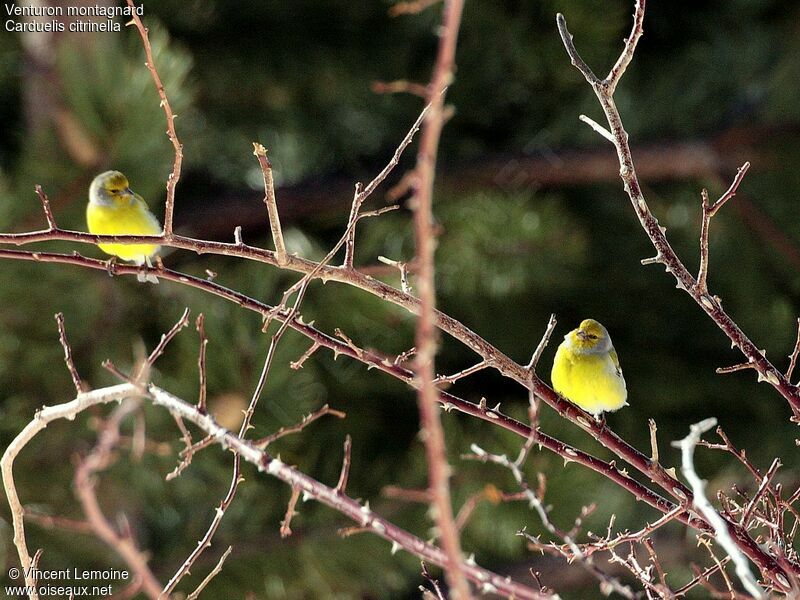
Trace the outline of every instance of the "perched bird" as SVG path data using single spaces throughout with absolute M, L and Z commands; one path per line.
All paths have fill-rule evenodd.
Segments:
M 596 416 L 605 411 L 614 411 L 626 405 L 627 393 L 626 386 L 617 355 L 607 330 L 603 325 L 592 319 L 586 319 L 580 323 L 579 327 L 569 332 L 557 349 L 551 374 L 553 389 L 566 398 L 586 411 Z
M 95 177 L 90 186 L 86 217 L 89 232 L 94 234 L 117 235 L 159 235 L 163 232 L 159 221 L 151 212 L 142 197 L 131 190 L 127 178 L 120 171 L 107 171 Z M 159 250 L 159 246 L 151 244 L 123 244 L 107 243 L 98 245 L 103 252 L 138 265 L 150 264 L 150 260 Z M 145 280 L 158 282 L 153 276 L 148 276 Z

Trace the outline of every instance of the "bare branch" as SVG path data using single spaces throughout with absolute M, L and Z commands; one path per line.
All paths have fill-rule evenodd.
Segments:
M 449 558 L 445 574 L 454 600 L 469 600 L 472 596 L 463 570 L 459 534 L 454 520 L 449 481 L 451 469 L 447 461 L 445 440 L 438 407 L 438 392 L 434 383 L 435 375 L 434 359 L 437 347 L 435 313 L 434 247 L 435 239 L 432 208 L 436 158 L 440 136 L 444 123 L 444 92 L 452 80 L 456 45 L 463 7 L 463 0 L 446 0 L 438 50 L 429 90 L 430 115 L 424 124 L 417 156 L 418 183 L 414 197 L 414 222 L 416 258 L 418 264 L 417 283 L 419 289 L 420 309 L 417 321 L 415 344 L 417 351 L 415 365 L 416 377 L 419 382 L 418 397 L 422 438 L 425 445 L 428 468 L 428 484 L 432 495 L 431 508 L 434 512 L 443 548 Z
M 207 379 L 206 364 L 206 352 L 208 341 L 205 331 L 204 322 L 204 316 L 201 312 L 196 319 L 196 329 L 199 335 L 200 340 L 198 356 L 199 389 L 198 396 L 198 409 L 202 412 L 206 412 Z
M 425 561 L 441 566 L 448 565 L 448 557 L 441 549 L 416 537 L 373 512 L 368 506 L 342 494 L 260 450 L 250 442 L 219 426 L 210 414 L 201 414 L 195 405 L 184 401 L 150 383 L 144 394 L 157 406 L 161 406 L 199 427 L 218 444 L 258 467 L 262 471 L 294 487 L 299 487 L 312 498 L 336 510 L 369 532 L 385 539 Z M 13 460 L 26 444 L 50 423 L 59 419 L 74 419 L 76 415 L 92 406 L 117 401 L 124 398 L 143 395 L 139 387 L 129 383 L 125 383 L 78 395 L 74 400 L 55 406 L 42 409 L 11 443 L 0 461 L 7 498 L 12 506 L 18 506 L 20 518 L 16 518 L 16 511 L 12 511 L 15 544 L 22 560 L 25 550 L 24 524 L 21 517 L 22 509 L 15 491 L 12 472 Z M 491 586 L 498 594 L 523 600 L 538 600 L 548 596 L 479 566 L 472 561 L 462 563 L 463 570 L 469 578 L 483 586 Z M 30 556 L 26 564 L 30 568 Z
M 741 524 L 746 526 L 748 519 L 749 519 L 758 503 L 770 487 L 771 482 L 778 470 L 782 465 L 781 460 L 776 457 L 761 481 L 759 487 L 743 512 L 740 521 Z
M 233 549 L 230 545 L 223 554 L 214 568 L 198 586 L 196 589 L 187 596 L 187 600 L 197 600 L 200 594 L 216 575 L 220 573 L 225 561 Z
M 304 416 L 300 422 L 290 426 L 284 426 L 274 433 L 255 441 L 254 444 L 260 448 L 265 448 L 277 440 L 288 435 L 301 432 L 306 427 L 325 415 L 331 415 L 341 419 L 346 418 L 346 413 L 330 408 L 327 403 L 319 409 L 309 414 Z
M 797 319 L 798 327 L 798 331 L 796 340 L 794 348 L 790 356 L 790 363 L 785 375 L 786 380 L 790 382 L 796 365 L 797 363 L 798 355 L 800 355 L 800 318 Z
M 292 535 L 291 524 L 293 517 L 299 514 L 295 510 L 298 501 L 301 493 L 300 487 L 292 487 L 291 496 L 287 506 L 285 516 L 280 525 L 280 535 L 282 539 Z
M 75 471 L 74 478 L 75 490 L 87 520 L 95 535 L 113 550 L 141 580 L 145 592 L 152 600 L 158 600 L 162 587 L 147 564 L 147 555 L 138 548 L 130 532 L 118 533 L 103 513 L 98 500 L 93 477 L 100 471 L 106 470 L 112 461 L 112 453 L 119 440 L 119 424 L 139 406 L 136 402 L 129 401 L 117 407 L 102 428 L 97 444 L 93 449 L 79 464 Z
M 351 458 L 352 440 L 350 435 L 348 434 L 345 439 L 343 449 L 344 447 L 344 454 L 340 476 L 335 489 L 337 493 L 344 494 L 345 492 L 348 480 L 351 462 Z
M 728 374 L 739 371 L 743 370 L 752 369 L 757 369 L 756 365 L 751 362 L 746 362 L 733 365 L 726 367 L 719 367 L 715 370 L 717 374 Z
M 166 185 L 167 192 L 166 196 L 163 235 L 167 240 L 173 236 L 173 217 L 176 187 L 180 178 L 183 158 L 183 147 L 178 139 L 174 125 L 175 115 L 168 100 L 163 84 L 154 63 L 148 32 L 135 10 L 136 6 L 133 0 L 126 0 L 131 10 L 132 21 L 125 25 L 134 24 L 138 30 L 143 43 L 146 59 L 146 66 L 150 72 L 160 99 L 160 105 L 164 111 L 167 123 L 167 135 L 173 146 L 175 154 L 173 168 Z
M 451 384 L 463 378 L 487 368 L 489 366 L 488 361 L 484 360 L 470 367 L 466 368 L 461 371 L 449 376 L 439 376 L 434 379 L 434 384 L 438 385 L 447 384 Z
M 48 231 L 59 231 L 53 214 L 48 197 L 40 185 L 35 185 L 35 191 L 39 198 L 42 205 L 42 207 L 48 226 Z
M 551 336 L 557 322 L 555 314 L 551 314 L 549 321 L 544 334 L 536 348 L 529 363 L 526 367 L 532 375 L 533 374 L 544 350 L 549 342 Z
M 712 204 L 710 203 L 707 190 L 703 189 L 701 192 L 702 204 L 702 217 L 700 239 L 700 264 L 697 282 L 699 293 L 704 294 L 708 294 L 707 283 L 707 277 L 709 254 L 709 244 L 708 240 L 711 218 L 715 216 L 725 203 L 735 195 L 737 190 L 750 166 L 750 162 L 745 162 L 739 169 L 732 183 L 728 189 L 717 201 Z
M 290 362 L 290 366 L 293 370 L 297 370 L 301 369 L 306 361 L 313 355 L 316 350 L 320 348 L 320 343 L 314 342 L 308 350 L 303 353 L 297 361 Z
M 85 387 L 78 373 L 73 360 L 71 347 L 66 336 L 63 313 L 60 312 L 55 315 L 59 336 L 60 343 L 64 351 L 64 359 L 77 393 L 81 393 L 85 391 Z
M 583 74 L 585 78 L 593 87 L 601 84 L 601 81 L 582 58 L 574 45 L 572 34 L 568 31 L 565 18 L 560 12 L 556 16 L 557 28 L 572 64 Z
M 635 6 L 633 23 L 631 32 L 628 38 L 626 39 L 624 48 L 617 61 L 610 71 L 604 83 L 608 86 L 608 94 L 613 95 L 617 84 L 621 78 L 632 59 L 638 42 L 643 32 L 643 24 L 645 9 L 645 0 L 637 0 Z
M 588 125 L 596 132 L 609 141 L 615 144 L 615 139 L 611 133 L 604 127 L 589 117 L 585 115 L 581 114 L 578 119 L 580 120 Z
M 432 104 L 432 102 L 424 107 L 414 123 L 396 149 L 386 166 L 364 187 L 359 183 L 356 184 L 349 218 L 345 234 L 342 240 L 345 244 L 345 257 L 343 265 L 346 269 L 352 269 L 355 249 L 355 234 L 356 226 L 361 217 L 360 210 L 363 204 L 375 190 L 397 166 L 402 155 L 413 140 Z M 386 211 L 382 208 L 381 212 L 372 213 L 374 217 Z M 397 207 L 390 207 L 389 210 L 393 210 Z M 340 247 L 341 241 L 335 248 Z
M 428 89 L 426 85 L 405 80 L 397 80 L 389 82 L 379 81 L 373 81 L 371 85 L 371 90 L 375 93 L 382 94 L 405 93 L 414 95 L 424 99 L 428 97 Z M 442 0 L 432 0 L 437 2 Z
M 708 581 L 710 576 L 723 568 L 731 560 L 729 556 L 725 556 L 722 560 L 717 562 L 712 566 L 699 573 L 699 569 L 695 571 L 698 574 L 692 580 L 674 592 L 676 597 L 683 597 L 687 592 L 695 587 L 703 581 Z
M 756 598 L 764 598 L 765 596 L 752 573 L 747 560 L 737 544 L 732 540 L 728 524 L 711 505 L 705 494 L 705 484 L 696 473 L 693 462 L 694 449 L 700 440 L 701 435 L 716 425 L 716 419 L 710 418 L 691 426 L 689 434 L 682 441 L 673 442 L 673 446 L 681 449 L 682 455 L 682 464 L 681 471 L 691 486 L 694 494 L 693 504 L 714 527 L 715 538 L 728 554 L 734 563 L 737 575 L 747 591 Z
M 656 423 L 653 418 L 648 419 L 648 424 L 650 433 L 651 455 L 651 460 L 654 464 L 659 462 L 659 454 L 656 434 L 657 432 L 657 427 Z
M 267 208 L 269 218 L 270 228 L 276 252 L 276 258 L 279 265 L 284 266 L 287 261 L 287 253 L 282 232 L 275 194 L 271 163 L 267 156 L 267 151 L 265 147 L 259 143 L 253 142 L 254 154 L 257 158 L 261 169 L 264 182 L 265 193 L 264 202 Z
M 411 294 L 412 290 L 408 276 L 408 267 L 407 263 L 386 258 L 382 256 L 378 256 L 379 261 L 385 264 L 397 267 L 400 272 L 400 277 L 401 289 L 404 294 Z
M 162 334 L 160 341 L 147 358 L 144 365 L 140 369 L 135 378 L 139 379 L 143 377 L 146 378 L 149 370 L 165 351 L 166 347 L 179 332 L 188 325 L 188 319 L 190 312 L 189 308 L 185 308 L 183 313 L 180 318 L 167 333 Z
M 432 594 L 428 589 L 428 594 L 432 596 L 433 600 L 446 600 L 446 599 L 439 585 L 439 582 L 428 572 L 426 563 L 423 560 L 421 564 L 422 570 L 422 576 L 427 580 L 433 590 Z

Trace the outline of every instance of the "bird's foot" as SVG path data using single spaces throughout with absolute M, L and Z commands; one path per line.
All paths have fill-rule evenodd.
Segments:
M 106 268 L 107 272 L 110 277 L 114 277 L 116 275 L 117 257 L 112 255 L 106 262 Z
M 156 276 L 149 272 L 149 270 L 154 268 L 151 262 L 149 257 L 146 257 L 144 264 L 140 265 L 141 269 L 137 274 L 137 280 L 140 282 L 147 282 L 155 284 L 158 284 L 159 282 Z M 159 266 L 163 269 L 163 265 L 159 262 Z

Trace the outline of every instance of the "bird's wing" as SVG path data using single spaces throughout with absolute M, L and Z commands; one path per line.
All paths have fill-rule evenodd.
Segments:
M 621 369 L 619 361 L 618 356 L 615 349 L 612 347 L 609 353 L 612 361 L 615 367 L 616 371 L 618 375 L 621 375 Z

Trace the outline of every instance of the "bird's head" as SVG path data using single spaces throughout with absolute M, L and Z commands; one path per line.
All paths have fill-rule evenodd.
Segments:
M 600 353 L 607 352 L 613 347 L 608 332 L 604 326 L 595 320 L 591 319 L 585 319 L 580 324 L 578 328 L 571 331 L 565 337 L 573 351 L 583 353 Z
M 90 202 L 97 204 L 107 205 L 122 201 L 129 201 L 134 194 L 129 185 L 128 180 L 124 174 L 118 171 L 107 171 L 95 177 L 90 187 Z

